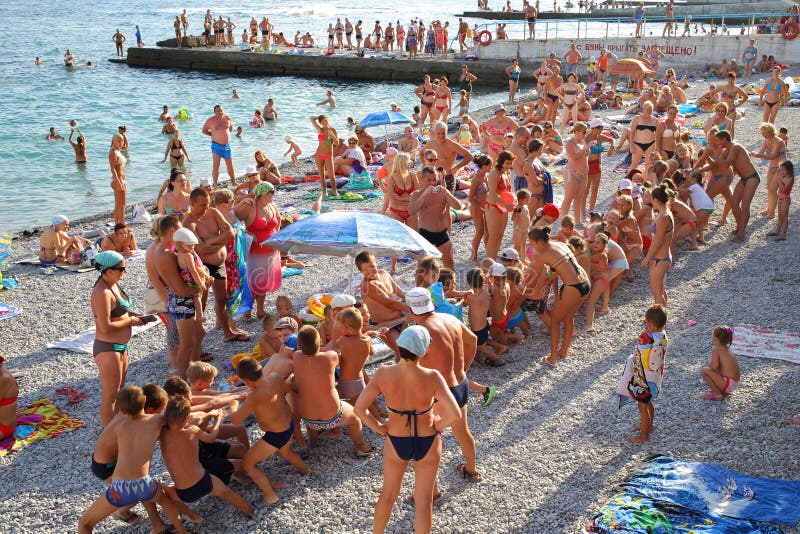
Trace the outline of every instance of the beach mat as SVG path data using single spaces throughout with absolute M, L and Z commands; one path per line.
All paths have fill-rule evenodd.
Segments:
M 362 202 L 370 199 L 358 193 L 348 192 L 337 196 L 330 195 L 326 198 L 322 198 L 322 202 Z M 318 195 L 318 191 L 304 194 L 299 197 L 302 200 L 316 200 Z
M 74 430 L 86 426 L 84 422 L 63 412 L 51 402 L 50 398 L 44 398 L 17 412 L 18 426 L 13 437 L 0 441 L 0 457 L 10 454 L 38 440 L 53 438 L 65 432 Z
M 17 264 L 38 266 L 45 267 L 55 267 L 59 269 L 75 273 L 83 273 L 96 270 L 92 266 L 86 267 L 82 267 L 79 265 L 75 265 L 64 263 L 58 263 L 50 265 L 43 265 L 38 257 L 32 257 L 19 260 L 16 262 Z
M 792 481 L 750 477 L 713 464 L 682 461 L 664 455 L 655 455 L 645 460 L 629 479 L 619 486 L 615 495 L 603 506 L 586 527 L 586 532 L 654 532 L 738 533 L 751 532 L 774 533 L 782 530 L 766 523 L 793 525 L 800 519 L 800 507 L 795 505 L 800 497 L 800 481 Z
M 20 315 L 22 311 L 20 308 L 13 306 L 0 302 L 0 321 L 14 317 Z
M 285 278 L 293 276 L 298 276 L 304 274 L 304 269 L 297 268 L 293 267 L 282 267 L 282 278 Z
M 747 324 L 734 326 L 734 334 L 731 349 L 737 356 L 742 356 L 780 360 L 800 365 L 800 333 L 784 333 L 768 328 Z
M 84 331 L 53 342 L 46 345 L 46 349 L 56 349 L 79 353 L 89 354 L 93 354 L 93 345 L 95 338 L 95 329 L 91 328 Z M 132 336 L 135 336 L 156 326 L 162 324 L 161 321 L 155 321 L 144 325 L 132 327 Z
M 0 233 L 0 269 L 5 269 L 13 260 L 10 251 L 12 240 L 13 238 L 11 234 L 6 232 L 2 232 L 4 233 Z

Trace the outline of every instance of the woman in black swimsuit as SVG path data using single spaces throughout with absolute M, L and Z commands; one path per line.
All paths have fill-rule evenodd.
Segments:
M 546 264 L 561 280 L 560 297 L 556 299 L 551 313 L 550 334 L 550 354 L 541 358 L 542 363 L 555 367 L 558 358 L 567 358 L 569 347 L 574 331 L 574 317 L 591 288 L 588 276 L 566 244 L 550 241 L 550 227 L 531 229 L 528 236 L 534 251 L 532 259 L 532 271 L 539 272 Z M 544 285 L 551 282 L 550 276 L 543 276 L 538 278 L 532 294 L 538 295 Z M 559 345 L 562 323 L 564 327 L 563 339 Z
M 164 163 L 169 156 L 171 168 L 183 168 L 184 164 L 184 155 L 189 162 L 193 162 L 192 161 L 187 152 L 184 141 L 180 137 L 180 132 L 176 129 L 173 133 L 173 137 L 167 144 L 164 156 L 161 163 Z
M 386 437 L 384 449 L 384 480 L 382 490 L 375 508 L 373 529 L 376 533 L 385 531 L 395 502 L 399 496 L 404 475 L 410 461 L 414 460 L 414 489 L 413 500 L 415 507 L 414 532 L 430 532 L 432 525 L 432 505 L 442 497 L 434 493 L 436 477 L 442 453 L 441 432 L 460 418 L 460 409 L 440 373 L 419 365 L 419 359 L 426 354 L 431 341 L 430 335 L 424 326 L 411 326 L 402 332 L 397 341 L 400 360 L 393 365 L 379 367 L 355 404 L 355 414 L 375 432 Z M 376 418 L 376 414 L 367 411 L 379 394 L 383 395 L 389 415 L 385 423 Z
M 649 171 L 650 154 L 655 150 L 656 132 L 659 124 L 658 120 L 652 115 L 653 111 L 653 104 L 649 101 L 642 103 L 642 112 L 634 118 L 631 124 L 631 140 L 630 147 L 632 159 L 630 169 L 638 168 L 643 158 L 645 163 L 645 176 Z

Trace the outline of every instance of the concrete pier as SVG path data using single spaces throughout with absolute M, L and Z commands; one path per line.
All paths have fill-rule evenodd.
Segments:
M 272 54 L 240 51 L 235 49 L 148 47 L 138 48 L 134 47 L 127 50 L 127 64 L 132 67 L 196 70 L 225 73 L 285 76 L 314 77 L 346 79 L 421 82 L 424 75 L 429 74 L 434 77 L 447 74 L 451 88 L 455 88 L 463 64 L 467 64 L 470 71 L 479 78 L 481 84 L 498 85 L 508 85 L 505 70 L 511 61 L 498 58 L 476 61 L 465 61 L 461 59 L 418 59 L 378 57 L 374 58 L 339 55 L 330 56 L 306 54 L 294 55 L 284 53 Z M 533 80 L 533 72 L 529 69 L 523 75 L 523 80 Z

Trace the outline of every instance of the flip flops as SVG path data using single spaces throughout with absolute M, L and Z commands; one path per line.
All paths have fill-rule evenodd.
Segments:
M 75 404 L 83 400 L 87 397 L 86 393 L 79 392 L 70 386 L 66 386 L 60 388 L 55 391 L 56 394 L 64 395 L 68 397 L 67 400 L 67 404 Z

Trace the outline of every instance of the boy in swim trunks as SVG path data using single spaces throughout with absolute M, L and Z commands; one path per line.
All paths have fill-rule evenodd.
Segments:
M 333 342 L 333 347 L 339 352 L 339 361 L 340 375 L 336 389 L 341 399 L 347 400 L 353 406 L 365 387 L 365 380 L 363 367 L 368 356 L 373 353 L 371 338 L 362 333 L 363 320 L 360 312 L 351 306 L 342 310 L 337 317 L 344 334 Z
M 739 364 L 735 356 L 730 350 L 733 339 L 734 329 L 726 325 L 721 325 L 714 328 L 712 335 L 712 356 L 708 366 L 702 368 L 700 374 L 711 390 L 705 393 L 703 397 L 708 400 L 718 401 L 723 400 L 724 396 L 729 395 L 738 387 L 741 377 Z
M 173 397 L 168 401 L 164 414 L 166 426 L 161 432 L 160 445 L 163 458 L 175 486 L 169 486 L 166 490 L 171 497 L 186 503 L 192 503 L 209 494 L 213 494 L 239 509 L 249 517 L 253 517 L 253 510 L 243 498 L 225 485 L 221 480 L 207 471 L 199 462 L 199 441 L 213 444 L 216 440 L 220 423 L 225 414 L 225 410 L 213 410 L 205 415 L 215 418 L 211 426 L 206 432 L 190 421 L 191 411 L 191 403 L 187 398 Z
M 477 336 L 477 354 L 486 359 L 488 364 L 492 366 L 501 366 L 507 362 L 498 355 L 508 352 L 508 347 L 491 340 L 489 336 L 490 325 L 487 318 L 489 313 L 491 298 L 486 290 L 488 286 L 484 286 L 485 278 L 481 268 L 474 268 L 469 270 L 466 277 L 468 286 L 472 291 L 463 299 L 463 306 L 468 309 L 468 320 L 471 331 Z M 492 345 L 497 349 L 497 353 L 490 349 L 488 345 Z
M 271 483 L 269 477 L 258 467 L 258 463 L 276 453 L 293 466 L 301 474 L 309 474 L 310 470 L 299 456 L 290 447 L 294 426 L 291 413 L 285 399 L 285 395 L 290 389 L 284 378 L 274 373 L 264 375 L 260 364 L 254 358 L 244 358 L 237 365 L 236 372 L 252 392 L 238 410 L 230 415 L 231 423 L 240 424 L 252 413 L 260 427 L 265 433 L 250 449 L 243 459 L 245 470 L 263 493 L 263 499 L 254 503 L 256 507 L 278 503 L 278 497 L 273 488 L 279 489 L 286 486 Z
M 351 404 L 341 401 L 335 386 L 335 369 L 340 360 L 335 351 L 320 351 L 320 339 L 318 331 L 312 326 L 306 324 L 298 333 L 298 349 L 293 356 L 294 373 L 297 392 L 297 407 L 299 415 L 305 420 L 311 446 L 316 446 L 318 434 L 338 427 L 342 425 L 347 426 L 348 433 L 354 444 L 354 453 L 359 457 L 369 456 L 373 447 L 363 438 L 361 421 L 356 417 Z
M 161 431 L 165 423 L 164 418 L 160 414 L 150 415 L 144 413 L 146 398 L 141 388 L 130 385 L 121 389 L 117 395 L 115 404 L 123 418 L 111 430 L 111 434 L 117 446 L 117 463 L 114 468 L 108 488 L 78 520 L 78 532 L 82 534 L 91 533 L 98 522 L 120 509 L 130 507 L 138 503 L 154 501 L 161 504 L 175 529 L 180 533 L 185 533 L 178 510 L 159 485 L 149 474 L 151 458 Z

